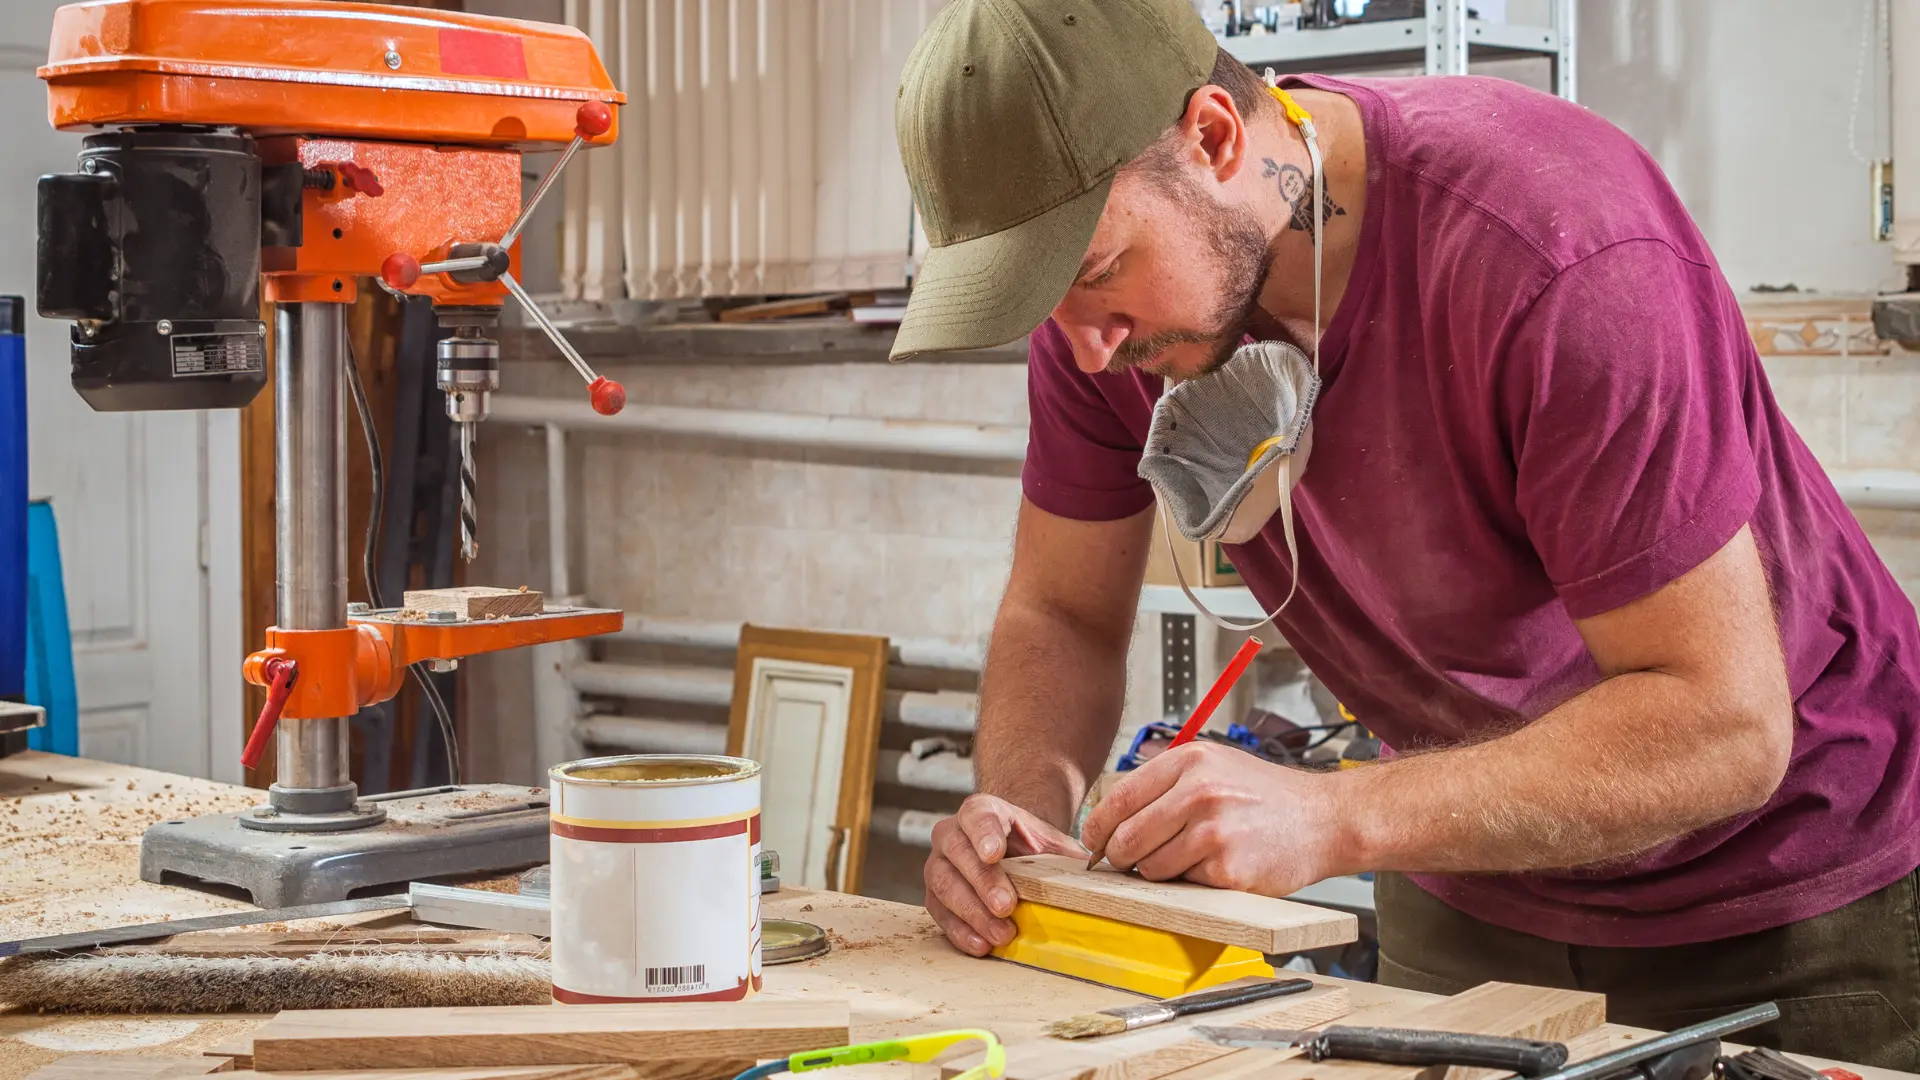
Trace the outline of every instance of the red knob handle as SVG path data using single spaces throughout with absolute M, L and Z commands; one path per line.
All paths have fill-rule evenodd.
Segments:
M 612 110 L 604 101 L 587 101 L 580 106 L 576 114 L 576 135 L 581 138 L 592 138 L 606 133 L 612 126 Z
M 381 278 L 390 286 L 398 290 L 406 290 L 418 281 L 421 271 L 419 260 L 406 252 L 397 252 L 390 255 L 383 261 L 381 269 Z
M 275 658 L 265 661 L 264 672 L 270 680 L 266 701 L 254 726 L 241 756 L 243 766 L 250 769 L 257 767 L 275 730 L 297 672 L 297 664 L 291 659 Z
M 375 173 L 370 169 L 352 162 L 340 162 L 336 167 L 350 186 L 360 193 L 372 197 L 380 197 L 384 190 Z
M 596 378 L 589 386 L 592 406 L 597 413 L 608 416 L 615 415 L 623 409 L 626 402 L 626 394 L 622 384 L 602 376 Z

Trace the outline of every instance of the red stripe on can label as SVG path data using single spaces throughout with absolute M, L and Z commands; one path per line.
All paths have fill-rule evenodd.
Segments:
M 643 997 L 608 996 L 580 993 L 554 985 L 551 992 L 553 999 L 562 1004 L 602 1004 L 674 1002 L 728 1001 L 743 1000 L 751 993 L 760 989 L 762 980 L 758 975 L 751 980 L 740 979 L 734 988 L 688 995 Z
M 630 829 L 573 825 L 556 820 L 551 822 L 551 835 L 576 840 L 610 843 L 664 843 L 696 841 L 746 834 L 756 838 L 759 831 L 759 815 L 752 818 L 714 824 L 680 827 Z

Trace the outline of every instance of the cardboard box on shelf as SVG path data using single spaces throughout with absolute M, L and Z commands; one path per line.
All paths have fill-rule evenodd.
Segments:
M 1196 542 L 1187 540 L 1176 531 L 1172 532 L 1172 554 L 1168 550 L 1167 539 L 1157 518 L 1153 525 L 1149 559 L 1144 580 L 1146 584 L 1176 586 L 1180 583 L 1175 575 L 1174 560 L 1178 560 L 1178 565 L 1187 585 L 1192 588 L 1243 585 L 1242 578 L 1233 566 L 1219 543 L 1215 541 Z

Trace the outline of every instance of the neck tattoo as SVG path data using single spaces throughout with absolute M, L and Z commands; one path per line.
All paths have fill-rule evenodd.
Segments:
M 1293 210 L 1287 228 L 1306 232 L 1313 227 L 1313 193 L 1310 179 L 1303 170 L 1292 164 L 1281 164 L 1272 158 L 1264 158 L 1263 177 L 1276 180 L 1281 194 Z M 1328 195 L 1319 211 L 1322 223 L 1347 212 Z

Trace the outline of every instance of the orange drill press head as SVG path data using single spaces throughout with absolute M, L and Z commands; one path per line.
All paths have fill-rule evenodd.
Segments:
M 239 407 L 248 403 L 266 381 L 261 301 L 351 303 L 362 277 L 375 277 L 390 290 L 429 297 L 450 325 L 485 326 L 496 318 L 517 270 L 522 150 L 606 145 L 616 138 L 618 93 L 587 39 L 572 28 L 478 15 L 333 0 L 97 0 L 59 8 L 45 67 L 53 127 L 86 133 L 79 172 L 40 179 L 39 306 L 44 316 L 73 320 L 73 384 L 100 410 Z

